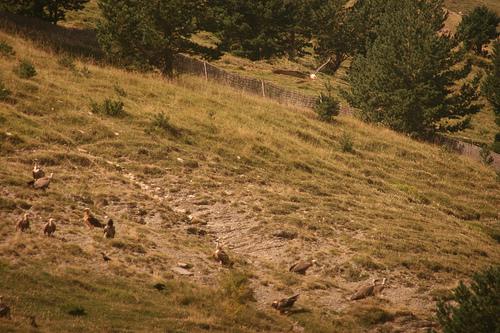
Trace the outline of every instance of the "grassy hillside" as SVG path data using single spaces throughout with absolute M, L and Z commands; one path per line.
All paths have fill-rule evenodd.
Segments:
M 277 332 L 359 332 L 400 329 L 408 333 L 432 325 L 435 299 L 471 273 L 500 261 L 499 232 L 500 185 L 493 170 L 437 147 L 417 142 L 383 128 L 370 126 L 347 117 L 330 124 L 320 123 L 309 110 L 288 108 L 191 77 L 168 80 L 155 73 L 135 73 L 97 64 L 86 58 L 73 60 L 53 50 L 53 43 L 36 42 L 33 31 L 22 34 L 2 30 L 0 39 L 13 47 L 16 55 L 0 56 L 1 80 L 13 94 L 0 104 L 0 214 L 3 222 L 0 226 L 0 292 L 12 307 L 13 320 L 0 319 L 0 331 L 24 331 L 30 328 L 27 316 L 35 315 L 42 331 Z M 81 221 L 83 207 L 90 207 L 99 217 L 112 216 L 117 223 L 117 239 L 105 241 L 98 230 L 88 230 Z M 36 192 L 26 186 L 33 160 L 38 159 L 48 172 L 55 172 L 53 183 L 46 192 Z M 346 297 L 375 277 L 388 277 L 388 287 L 381 296 L 351 303 Z M 106 98 L 123 101 L 125 114 L 116 117 L 92 112 L 92 102 L 102 103 Z M 210 258 L 217 237 L 237 263 L 232 270 L 221 268 Z M 280 315 L 269 306 L 273 300 L 301 292 L 294 314 Z M 319 264 L 302 277 L 288 272 L 288 267 L 299 259 L 316 258 Z M 15 221 L 30 207 L 35 216 L 30 233 L 15 233 Z M 33 79 L 20 79 L 14 72 L 22 58 L 32 62 L 38 73 Z M 52 216 L 59 227 L 55 238 L 43 238 L 40 227 Z M 192 263 L 193 276 L 181 276 L 171 270 L 180 262 Z M 281 230 L 297 233 L 295 238 L 288 240 L 273 236 Z M 53 30 L 52 39 L 65 43 L 61 30 Z M 104 263 L 99 252 L 106 252 L 113 260 Z M 201 229 L 208 233 L 203 236 L 196 234 Z M 169 119 L 157 117 L 162 111 Z

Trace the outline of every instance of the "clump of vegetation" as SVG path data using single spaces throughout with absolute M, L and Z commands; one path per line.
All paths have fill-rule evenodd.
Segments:
M 249 279 L 247 275 L 241 272 L 231 272 L 223 279 L 222 284 L 222 292 L 224 295 L 226 297 L 234 300 L 241 304 L 244 304 L 249 301 L 255 301 L 254 295 L 252 290 L 249 285 Z
M 100 114 L 113 117 L 120 117 L 125 115 L 124 107 L 124 103 L 120 100 L 114 100 L 107 98 L 102 103 L 92 102 L 91 105 L 91 111 L 96 114 Z
M 68 56 L 64 56 L 58 60 L 59 65 L 61 65 L 61 66 L 69 69 L 72 71 L 76 71 L 76 66 L 72 57 Z
M 500 132 L 495 135 L 495 139 L 493 144 L 492 146 L 492 150 L 496 153 L 500 154 Z
M 496 27 L 500 22 L 500 18 L 495 12 L 484 5 L 475 7 L 469 14 L 464 16 L 457 29 L 457 36 L 459 40 L 463 42 L 466 48 L 480 54 L 482 53 L 482 46 L 484 45 L 497 36 Z
M 4 101 L 11 95 L 11 91 L 7 89 L 3 82 L 1 80 L 0 82 L 0 101 Z
M 118 85 L 116 83 L 113 87 L 115 92 L 120 96 L 122 97 L 126 97 L 127 96 L 127 92 L 121 87 Z
M 175 136 L 179 136 L 181 134 L 179 129 L 173 125 L 171 124 L 170 119 L 164 112 L 161 112 L 154 114 L 151 120 L 150 127 L 145 132 L 150 133 L 156 130 L 158 130 L 171 134 Z
M 19 64 L 14 70 L 14 71 L 20 78 L 25 79 L 29 79 L 34 77 L 38 74 L 33 64 L 28 60 L 21 60 Z
M 0 54 L 4 56 L 11 56 L 15 55 L 15 51 L 14 51 L 13 47 L 6 42 L 4 41 L 0 41 Z
M 84 308 L 80 306 L 75 306 L 77 307 L 72 307 L 72 308 L 68 310 L 68 314 L 72 315 L 73 316 L 85 316 L 87 314 L 85 309 Z
M 465 333 L 470 332 L 481 333 L 498 332 L 500 328 L 500 304 L 499 300 L 500 290 L 500 266 L 490 268 L 483 272 L 474 275 L 470 286 L 466 286 L 462 281 L 453 291 L 451 302 L 443 300 L 438 302 L 437 311 L 437 318 L 442 328 L 444 333 Z
M 314 109 L 318 116 L 321 121 L 329 122 L 333 120 L 333 117 L 338 116 L 340 109 L 340 103 L 332 94 L 332 88 L 330 84 L 326 84 L 326 92 L 322 92 L 316 101 Z
M 494 161 L 494 159 L 491 154 L 491 150 L 487 145 L 483 145 L 481 148 L 480 153 L 480 158 L 481 162 L 485 165 L 491 165 Z
M 351 134 L 347 132 L 343 132 L 339 140 L 340 147 L 342 151 L 342 152 L 346 152 L 350 153 L 354 152 L 354 143 L 353 138 Z
M 42 1 L 33 1 L 8 0 L 2 1 L 2 5 L 0 9 L 17 14 L 36 17 L 54 24 L 61 20 L 64 20 L 66 12 L 71 11 L 75 11 L 83 9 L 85 5 L 90 0 L 72 0 Z
M 493 46 L 493 52 L 491 56 L 492 63 L 486 70 L 487 75 L 481 87 L 481 91 L 491 105 L 492 105 L 495 116 L 495 121 L 498 126 L 500 126 L 500 41 L 496 41 Z
M 367 50 L 366 55 L 360 54 L 354 57 L 349 74 L 350 91 L 346 95 L 351 105 L 358 108 L 360 117 L 367 122 L 379 123 L 398 131 L 417 136 L 427 136 L 439 132 L 457 132 L 470 126 L 470 116 L 480 111 L 480 107 L 477 103 L 479 78 L 465 80 L 471 72 L 471 65 L 463 62 L 464 56 L 456 39 L 440 36 L 439 32 L 445 21 L 445 16 L 441 9 L 443 1 L 437 0 L 424 1 L 404 0 L 383 1 L 384 11 L 379 18 L 379 24 L 372 29 L 376 37 Z M 450 90 L 455 92 L 449 95 Z M 454 89 L 458 84 L 460 88 Z

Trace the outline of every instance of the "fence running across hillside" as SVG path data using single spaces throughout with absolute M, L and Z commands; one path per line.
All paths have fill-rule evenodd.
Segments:
M 297 92 L 285 89 L 267 81 L 242 76 L 225 71 L 206 62 L 181 55 L 177 55 L 174 59 L 174 67 L 177 72 L 182 73 L 188 73 L 204 77 L 208 80 L 213 80 L 218 82 L 246 92 L 269 98 L 283 104 L 292 105 L 307 108 L 312 108 L 316 102 L 316 98 L 312 96 L 308 96 Z
M 267 81 L 243 76 L 228 72 L 203 61 L 179 54 L 174 57 L 174 68 L 178 73 L 185 74 L 193 74 L 240 90 L 274 100 L 282 104 L 291 105 L 306 108 L 313 108 L 317 99 L 312 96 L 308 96 L 297 92 L 285 89 Z M 463 155 L 468 156 L 476 160 L 480 160 L 480 147 L 470 143 L 450 138 L 440 137 L 436 137 L 433 143 L 446 146 Z M 492 152 L 493 162 L 495 169 L 500 170 L 500 154 Z M 348 115 L 353 113 L 349 108 L 341 108 L 341 114 Z

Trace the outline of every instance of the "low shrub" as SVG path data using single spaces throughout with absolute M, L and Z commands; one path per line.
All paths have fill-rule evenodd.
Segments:
M 350 153 L 354 152 L 354 142 L 352 136 L 352 135 L 347 132 L 343 132 L 339 140 L 340 147 L 343 153 L 344 152 L 348 152 Z
M 333 117 L 338 116 L 340 111 L 340 103 L 332 94 L 332 90 L 331 86 L 327 84 L 326 87 L 326 92 L 322 92 L 315 102 L 314 110 L 318 116 L 321 121 L 329 122 L 333 120 Z
M 14 70 L 14 71 L 20 78 L 25 79 L 29 79 L 34 77 L 38 74 L 33 64 L 28 60 L 21 60 L 19 64 Z
M 68 56 L 64 56 L 58 60 L 58 64 L 61 66 L 66 68 L 72 71 L 76 72 L 76 66 L 72 57 Z
M 491 154 L 491 150 L 487 145 L 483 145 L 481 148 L 480 153 L 480 158 L 481 162 L 485 165 L 491 165 L 494 161 L 494 159 Z
M 0 81 L 0 101 L 5 101 L 11 95 L 11 91 L 6 88 L 2 81 Z
M 0 41 L 0 54 L 4 56 L 14 56 L 15 54 L 13 47 L 6 42 L 4 41 Z
M 104 115 L 114 117 L 120 117 L 125 115 L 124 107 L 124 103 L 120 100 L 114 100 L 106 98 L 102 103 L 92 102 L 91 105 L 91 109 L 92 113 Z
M 444 333 L 464 333 L 471 332 L 480 333 L 499 332 L 500 328 L 500 304 L 499 300 L 500 290 L 500 266 L 491 267 L 485 271 L 474 275 L 470 287 L 461 282 L 458 287 L 454 289 L 450 300 L 443 299 L 438 302 L 437 309 L 437 318 L 441 326 Z
M 149 133 L 150 133 L 156 130 L 160 130 L 169 134 L 171 134 L 175 136 L 179 136 L 181 134 L 179 129 L 170 123 L 170 118 L 163 112 L 158 113 L 154 114 L 151 120 L 150 127 L 145 131 Z

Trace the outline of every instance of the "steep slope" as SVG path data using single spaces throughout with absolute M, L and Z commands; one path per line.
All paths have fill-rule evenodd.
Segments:
M 2 223 L 0 227 L 0 292 L 12 308 L 13 320 L 0 319 L 0 328 L 9 331 L 28 329 L 29 321 L 25 316 L 34 315 L 44 331 L 158 331 L 187 332 L 205 331 L 260 332 L 300 331 L 315 332 L 361 332 L 378 329 L 414 331 L 432 325 L 433 299 L 473 272 L 500 260 L 498 210 L 500 203 L 500 187 L 493 170 L 434 146 L 416 142 L 386 129 L 369 126 L 347 117 L 330 124 L 318 122 L 310 111 L 288 108 L 188 76 L 169 81 L 157 74 L 127 72 L 82 59 L 73 62 L 63 55 L 19 35 L 2 31 L 0 39 L 13 46 L 17 55 L 0 57 L 1 79 L 13 95 L 0 103 L 0 204 Z M 87 230 L 81 221 L 83 207 L 89 207 L 100 217 L 111 215 L 117 224 L 117 238 L 105 241 L 98 230 Z M 388 277 L 388 286 L 381 296 L 352 303 L 346 298 L 372 278 Z M 54 172 L 54 180 L 48 190 L 36 192 L 26 186 L 33 160 L 38 159 L 48 172 Z M 92 113 L 91 102 L 102 103 L 106 98 L 123 101 L 125 114 L 119 117 Z M 210 258 L 217 237 L 236 261 L 234 269 L 223 269 Z M 295 313 L 281 315 L 270 308 L 271 301 L 300 291 Z M 288 267 L 298 259 L 316 258 L 319 262 L 304 277 L 288 273 Z M 39 73 L 33 79 L 20 79 L 13 71 L 21 59 L 30 59 Z M 35 216 L 30 233 L 15 233 L 15 222 L 29 207 Z M 59 223 L 55 238 L 42 238 L 40 226 L 52 216 Z M 191 263 L 193 276 L 181 276 L 171 270 L 180 262 Z M 293 240 L 274 236 L 281 231 L 287 231 Z M 113 260 L 104 263 L 99 252 L 106 252 Z M 169 119 L 157 116 L 163 112 Z

